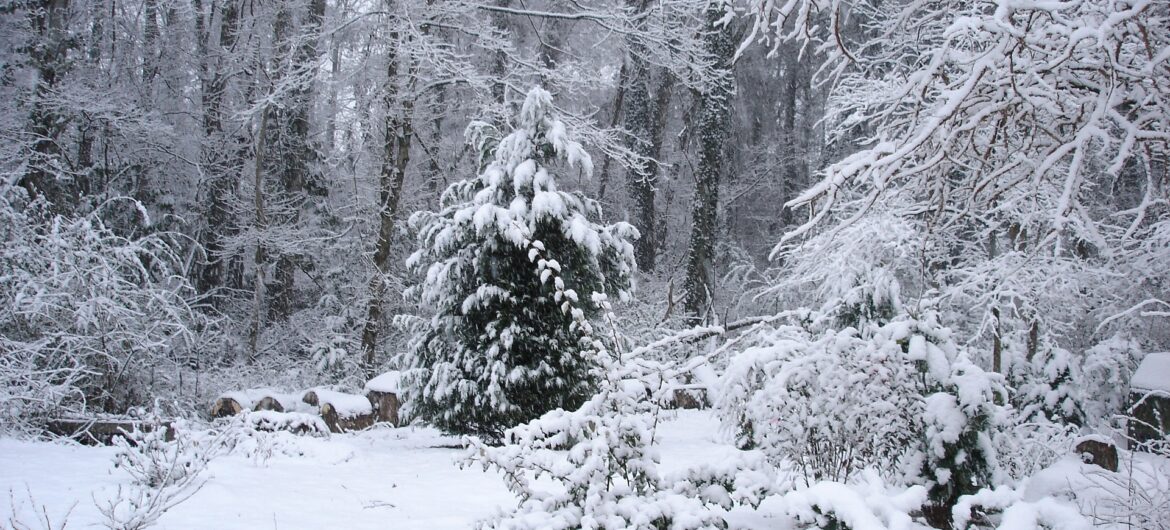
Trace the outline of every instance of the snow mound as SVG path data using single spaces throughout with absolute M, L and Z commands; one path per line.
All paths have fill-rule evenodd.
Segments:
M 1133 390 L 1153 391 L 1170 392 L 1170 352 L 1149 353 L 1143 360 L 1133 375 L 1130 384 Z
M 317 415 L 295 412 L 257 411 L 246 414 L 246 422 L 255 430 L 270 431 L 286 431 L 296 433 L 303 433 L 328 437 L 329 429 L 323 420 Z
M 400 385 L 400 371 L 388 371 L 372 379 L 365 384 L 364 390 L 367 392 L 399 393 Z

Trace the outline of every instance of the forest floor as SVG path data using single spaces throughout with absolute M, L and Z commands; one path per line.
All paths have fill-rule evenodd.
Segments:
M 463 529 L 516 503 L 498 473 L 458 465 L 464 452 L 456 439 L 427 428 L 383 428 L 319 438 L 278 433 L 246 451 L 237 451 L 212 459 L 205 474 L 207 481 L 192 497 L 166 512 L 157 523 L 163 529 L 436 529 Z M 0 528 L 100 528 L 103 519 L 98 507 L 130 484 L 130 476 L 113 465 L 116 448 L 0 439 Z M 658 427 L 662 471 L 667 473 L 732 457 L 737 450 L 721 440 L 718 421 L 707 411 L 679 411 L 676 417 Z M 1084 503 L 1100 469 L 1080 463 L 1071 455 L 1032 478 L 1028 489 L 1043 495 L 1074 491 Z M 736 509 L 728 517 L 731 528 L 793 529 L 794 523 L 786 514 L 782 503 L 767 501 L 758 510 Z M 1170 460 L 1144 455 L 1137 460 L 1163 482 Z
M 475 466 L 461 469 L 458 463 L 464 453 L 457 439 L 426 428 L 378 428 L 333 436 L 327 439 L 281 434 L 267 438 L 269 442 L 244 454 L 233 453 L 215 458 L 209 465 L 206 484 L 188 500 L 164 513 L 157 527 L 168 529 L 375 529 L 466 529 L 500 509 L 514 506 L 515 498 L 508 492 L 500 475 Z M 66 522 L 69 528 L 84 528 L 102 524 L 98 506 L 131 482 L 129 476 L 112 465 L 116 448 L 0 439 L 0 529 L 19 521 L 33 528 L 42 528 L 46 513 L 53 528 Z M 676 419 L 660 426 L 662 465 L 664 472 L 718 459 L 736 450 L 718 440 L 718 422 L 707 412 L 681 411 Z

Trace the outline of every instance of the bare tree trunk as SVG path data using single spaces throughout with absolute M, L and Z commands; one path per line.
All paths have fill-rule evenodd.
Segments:
M 205 140 L 202 157 L 206 184 L 204 215 L 206 224 L 201 231 L 199 240 L 206 254 L 206 261 L 196 278 L 197 289 L 205 294 L 223 286 L 238 286 L 242 280 L 242 264 L 238 256 L 223 256 L 224 241 L 237 232 L 231 209 L 231 202 L 237 190 L 231 175 L 236 164 L 234 151 L 223 136 L 224 101 L 229 79 L 224 63 L 226 53 L 234 47 L 239 29 L 239 8 L 235 1 L 226 2 L 220 21 L 220 36 L 218 45 L 213 52 L 208 42 L 210 37 L 203 19 L 203 0 L 194 0 L 200 53 L 203 60 L 201 66 L 201 91 Z M 207 20 L 215 20 L 215 2 L 211 2 Z M 224 145 L 211 145 L 221 141 Z
M 727 74 L 711 81 L 700 95 L 700 115 L 696 126 L 700 143 L 698 167 L 696 171 L 696 187 L 692 207 L 693 226 L 690 238 L 685 285 L 686 291 L 684 306 L 692 323 L 698 323 L 708 318 L 712 299 L 717 221 L 716 212 L 720 179 L 724 161 L 723 148 L 730 124 L 730 99 L 733 89 L 731 71 L 734 46 L 728 26 L 717 27 L 716 23 L 724 17 L 725 6 L 714 2 L 707 8 L 706 21 L 705 48 L 717 63 L 718 69 Z
M 283 188 L 292 206 L 289 216 L 279 222 L 294 226 L 299 220 L 306 198 L 306 186 L 319 185 L 309 172 L 316 156 L 309 137 L 309 122 L 312 103 L 312 70 L 318 55 L 318 37 L 324 18 L 325 0 L 312 0 L 302 29 L 300 45 L 293 51 L 284 43 L 285 51 L 280 57 L 292 52 L 291 71 L 286 73 L 293 85 L 286 107 L 278 114 L 277 127 L 280 140 L 279 159 Z M 272 297 L 272 315 L 274 319 L 285 319 L 291 312 L 297 256 L 282 254 L 277 256 Z M 282 8 L 278 21 L 277 39 L 287 43 L 291 16 L 287 8 Z
M 628 82 L 627 66 L 624 61 L 619 71 L 618 85 L 616 89 L 611 117 L 610 128 L 616 127 L 623 114 L 623 109 L 625 89 Z M 598 184 L 598 200 L 603 201 L 607 191 L 610 169 L 610 165 L 612 161 L 611 157 L 605 155 L 600 174 Z
M 61 154 L 58 139 L 66 128 L 67 120 L 56 112 L 50 99 L 67 67 L 65 60 L 70 41 L 67 34 L 65 24 L 69 9 L 69 0 L 41 0 L 33 9 L 33 23 L 38 40 L 31 53 L 37 74 L 33 106 L 29 122 L 33 140 L 32 151 L 27 171 L 21 180 L 21 185 L 26 188 L 32 197 L 45 195 L 50 202 L 59 203 L 66 201 L 68 192 L 54 174 L 53 168 Z
M 256 244 L 254 259 L 254 275 L 253 308 L 252 324 L 249 335 L 249 351 L 252 358 L 256 358 L 258 338 L 263 324 L 264 311 L 265 269 L 267 260 L 266 249 L 259 239 Z M 255 149 L 254 194 L 253 200 L 256 218 L 256 227 L 258 232 L 262 232 L 268 228 L 268 221 L 264 206 L 264 173 L 263 169 L 266 151 L 265 142 L 269 110 L 266 105 L 262 112 L 257 134 Z
M 406 169 L 408 165 L 413 132 L 411 119 L 413 103 L 411 97 L 401 97 L 398 88 L 398 57 L 393 53 L 388 59 L 387 74 L 387 86 L 383 101 L 386 110 L 385 125 L 384 156 L 379 181 L 379 227 L 373 260 L 375 271 L 369 285 L 370 296 L 368 301 L 366 320 L 362 331 L 363 368 L 368 377 L 375 375 L 377 342 L 382 318 L 386 286 L 385 279 L 393 234 L 395 218 L 400 200 Z M 395 43 L 399 39 L 397 33 L 391 33 L 391 41 Z M 408 74 L 413 75 L 413 67 Z

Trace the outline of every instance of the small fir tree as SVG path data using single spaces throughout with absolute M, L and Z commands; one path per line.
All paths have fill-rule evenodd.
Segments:
M 406 357 L 405 414 L 426 420 L 448 431 L 498 440 L 506 429 L 558 408 L 577 409 L 594 390 L 590 356 L 584 354 L 585 337 L 579 323 L 592 316 L 592 304 L 576 304 L 578 297 L 607 292 L 627 297 L 634 261 L 631 240 L 637 237 L 636 229 L 625 223 L 603 226 L 592 220 L 601 214 L 597 204 L 578 193 L 558 191 L 551 169 L 554 163 L 563 161 L 590 173 L 592 162 L 580 144 L 570 139 L 563 123 L 550 117 L 551 95 L 536 87 L 528 93 L 513 131 L 495 146 L 494 158 L 477 178 L 454 183 L 442 194 L 440 211 L 416 213 L 409 221 L 418 234 L 419 247 L 406 264 L 421 278 L 406 294 L 433 312 L 433 318 L 413 321 L 414 334 Z

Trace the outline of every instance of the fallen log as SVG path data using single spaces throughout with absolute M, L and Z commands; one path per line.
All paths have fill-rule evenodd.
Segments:
M 366 396 L 350 394 L 319 388 L 307 391 L 302 398 L 305 403 L 319 407 L 320 414 L 332 433 L 343 432 L 367 428 L 373 424 L 376 418 L 374 408 Z
M 344 414 L 331 403 L 328 402 L 320 406 L 321 416 L 330 432 L 339 433 L 365 429 L 371 426 L 375 423 L 376 416 L 371 408 L 370 412 L 362 413 L 356 413 Z
M 143 432 L 151 432 L 160 427 L 165 429 L 165 441 L 171 441 L 175 438 L 170 422 L 158 423 L 151 421 L 127 419 L 100 419 L 68 418 L 50 420 L 46 426 L 46 430 L 52 434 L 71 438 L 85 445 L 111 445 L 116 437 L 125 437 L 127 433 L 138 431 Z

